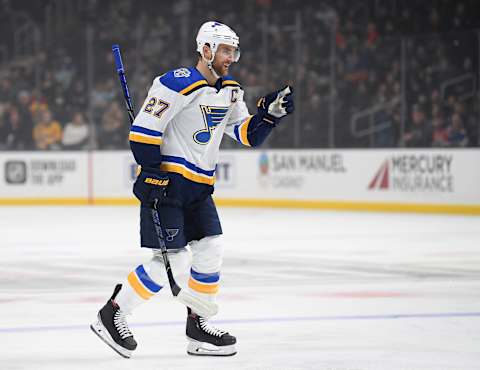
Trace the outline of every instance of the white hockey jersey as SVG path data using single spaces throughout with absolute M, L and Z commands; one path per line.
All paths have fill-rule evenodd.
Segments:
M 194 182 L 213 185 L 215 181 L 215 170 L 218 159 L 220 145 L 224 132 L 240 143 L 249 146 L 247 132 L 248 126 L 252 117 L 243 99 L 243 91 L 238 82 L 228 77 L 224 77 L 218 82 L 216 87 L 210 86 L 201 74 L 196 68 L 179 68 L 154 79 L 148 95 L 131 128 L 129 139 L 134 143 L 152 145 L 160 145 L 161 157 L 161 163 L 160 170 L 177 173 Z

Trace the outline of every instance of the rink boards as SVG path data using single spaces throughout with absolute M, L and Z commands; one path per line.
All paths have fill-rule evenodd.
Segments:
M 222 150 L 216 173 L 215 199 L 219 205 L 311 208 L 326 209 L 454 213 L 465 214 L 480 214 L 480 149 L 417 150 L 406 150 Z M 136 166 L 130 151 L 96 151 L 88 152 L 0 152 L 0 164 L 2 171 L 0 182 L 0 204 L 16 205 L 49 204 L 137 204 L 130 190 L 135 176 Z

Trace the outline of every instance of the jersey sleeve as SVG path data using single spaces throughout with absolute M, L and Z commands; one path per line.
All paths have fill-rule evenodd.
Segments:
M 154 81 L 143 104 L 130 129 L 129 138 L 131 149 L 138 164 L 151 167 L 160 165 L 161 161 L 161 155 L 160 146 L 162 143 L 162 136 L 169 122 L 181 111 L 184 106 L 185 96 L 179 94 L 161 83 L 161 78 L 157 77 Z
M 226 126 L 225 133 L 232 138 L 243 145 L 250 146 L 247 135 L 247 132 L 251 116 L 245 103 L 243 99 L 243 90 L 237 89 L 238 93 L 236 97 L 237 101 L 234 103 L 233 108 Z
M 243 99 L 243 90 L 241 90 L 237 97 L 238 99 L 235 103 L 231 114 L 227 123 L 225 133 L 241 144 L 248 146 L 257 146 L 261 145 L 270 133 L 274 126 L 273 124 L 264 121 L 263 118 L 258 115 L 251 115 Z

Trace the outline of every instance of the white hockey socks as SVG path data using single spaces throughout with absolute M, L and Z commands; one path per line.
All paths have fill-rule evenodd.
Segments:
M 154 256 L 147 264 L 140 265 L 128 275 L 127 280 L 123 285 L 122 289 L 117 296 L 115 300 L 125 314 L 130 314 L 138 306 L 147 301 L 157 293 L 165 286 L 168 286 L 168 278 L 165 269 L 160 251 L 153 250 Z M 187 249 L 183 249 L 169 254 L 169 258 L 173 273 L 179 284 L 186 280 L 186 273 L 188 272 L 189 260 L 189 255 Z
M 192 266 L 190 270 L 190 276 L 188 282 L 188 288 L 190 293 L 204 300 L 215 302 L 219 289 L 220 277 L 220 273 L 223 257 L 223 246 L 220 236 L 210 236 L 197 241 L 192 242 L 190 245 L 192 252 Z

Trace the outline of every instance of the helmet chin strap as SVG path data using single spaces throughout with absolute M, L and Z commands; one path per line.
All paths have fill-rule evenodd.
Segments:
M 211 60 L 206 59 L 202 52 L 202 58 L 206 63 L 208 68 L 215 78 L 215 79 L 219 79 L 220 77 L 214 69 L 213 65 L 213 61 L 215 56 L 214 52 L 211 59 Z

